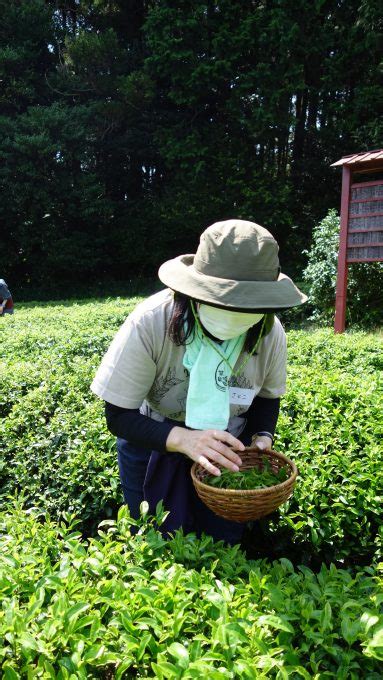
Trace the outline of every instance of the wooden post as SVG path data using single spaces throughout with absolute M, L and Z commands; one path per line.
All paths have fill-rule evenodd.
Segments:
M 343 333 L 345 329 L 346 303 L 347 289 L 347 242 L 348 222 L 351 170 L 349 166 L 343 164 L 342 183 L 341 206 L 340 231 L 340 239 L 338 259 L 337 282 L 336 287 L 335 318 L 334 329 L 335 333 Z

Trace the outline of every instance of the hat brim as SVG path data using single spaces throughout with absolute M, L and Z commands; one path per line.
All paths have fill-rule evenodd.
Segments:
M 186 254 L 167 261 L 160 266 L 158 274 L 161 281 L 172 290 L 182 293 L 196 300 L 218 306 L 235 309 L 251 310 L 262 309 L 285 309 L 301 305 L 307 301 L 307 297 L 298 289 L 290 278 L 281 273 L 276 281 L 238 281 L 209 276 L 199 272 L 193 267 L 194 259 L 194 254 Z

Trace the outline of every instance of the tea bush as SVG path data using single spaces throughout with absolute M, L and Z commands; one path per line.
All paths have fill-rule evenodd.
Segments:
M 380 612 L 383 596 L 381 567 L 360 569 L 353 575 L 346 570 L 323 566 L 317 574 L 303 566 L 297 569 L 286 559 L 272 562 L 246 560 L 238 547 L 228 548 L 206 536 L 200 539 L 177 532 L 174 539 L 165 542 L 145 516 L 137 523 L 131 521 L 126 508 L 122 506 L 116 522 L 110 520 L 103 523 L 97 536 L 86 541 L 81 539 L 70 517 L 59 525 L 35 510 L 25 511 L 17 502 L 0 514 L 0 590 L 3 607 L 0 613 L 0 664 L 4 680 L 24 678 L 48 678 L 62 680 L 96 678 L 176 678 L 242 679 L 335 678 L 342 680 L 380 680 L 383 655 L 383 617 Z M 139 524 L 139 533 L 132 535 L 131 524 Z
M 57 519 L 65 512 L 75 512 L 81 520 L 80 530 L 92 536 L 100 520 L 115 516 L 122 499 L 119 483 L 114 437 L 106 430 L 102 403 L 91 394 L 89 385 L 102 356 L 118 327 L 139 299 L 135 298 L 86 302 L 19 305 L 14 316 L 0 320 L 2 363 L 0 374 L 0 446 L 5 453 L 0 460 L 0 492 L 3 502 L 21 492 L 27 507 L 37 506 Z M 339 564 L 369 564 L 374 557 L 381 554 L 382 460 L 381 442 L 383 413 L 381 371 L 383 363 L 382 335 L 358 332 L 334 336 L 330 328 L 313 331 L 288 331 L 289 375 L 287 395 L 283 398 L 275 446 L 296 461 L 300 474 L 293 498 L 264 526 L 274 545 L 275 555 L 313 566 L 323 560 Z M 257 546 L 249 546 L 249 554 L 256 556 Z
M 295 493 L 287 508 L 283 509 L 284 519 L 278 528 L 282 543 L 290 536 L 288 532 L 282 537 L 281 526 L 288 523 L 299 542 L 306 542 L 307 550 L 312 552 L 312 544 L 321 551 L 321 559 L 334 559 L 369 563 L 373 542 L 381 555 L 383 485 L 381 472 L 383 423 L 382 376 L 383 356 L 380 337 L 360 333 L 334 337 L 329 331 L 318 331 L 312 334 L 290 331 L 289 336 L 289 384 L 278 425 L 276 448 L 287 452 L 295 460 L 301 474 Z
M 95 400 L 89 390 L 90 379 L 116 330 L 139 300 L 134 299 L 85 303 L 25 304 L 2 330 L 4 362 L 0 372 L 0 412 L 3 417 L 0 433 L 4 446 L 5 455 L 0 462 L 0 479 L 3 494 L 23 490 L 30 503 L 39 505 L 57 516 L 64 511 L 77 511 L 82 515 L 83 530 L 91 532 L 100 520 L 115 513 L 122 501 L 115 458 L 115 440 L 105 428 L 101 402 Z
M 308 264 L 303 273 L 304 289 L 308 296 L 312 314 L 311 319 L 324 323 L 332 322 L 334 313 L 339 245 L 340 219 L 336 209 L 330 209 L 328 213 L 320 223 L 314 226 L 311 248 L 306 253 L 308 257 Z M 368 263 L 356 263 L 348 265 L 348 275 L 346 320 L 352 324 L 373 327 L 381 323 L 383 299 L 382 293 L 383 275 L 383 262 L 370 262 Z

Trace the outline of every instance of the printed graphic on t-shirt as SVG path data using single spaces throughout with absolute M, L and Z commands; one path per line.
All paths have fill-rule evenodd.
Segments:
M 183 421 L 185 420 L 186 412 L 186 407 L 187 391 L 186 391 L 184 396 L 177 398 L 177 400 L 180 406 L 181 410 L 171 413 L 169 413 L 167 417 L 174 420 L 179 420 Z
M 215 376 L 215 382 L 217 389 L 224 392 L 226 391 L 228 383 L 227 375 L 225 373 L 225 362 L 222 360 L 218 365 L 216 369 Z
M 169 367 L 164 377 L 159 376 L 154 382 L 148 395 L 148 399 L 154 406 L 158 407 L 166 394 L 168 392 L 174 387 L 185 381 L 177 377 L 175 367 Z

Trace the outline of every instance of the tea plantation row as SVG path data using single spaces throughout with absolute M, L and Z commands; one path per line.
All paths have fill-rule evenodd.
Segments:
M 248 560 L 259 555 L 258 545 L 247 545 L 248 557 L 240 549 L 179 533 L 166 543 L 145 517 L 141 520 L 139 534 L 131 535 L 131 521 L 121 501 L 114 439 L 105 428 L 101 403 L 89 392 L 89 383 L 112 336 L 137 300 L 119 300 L 72 304 L 25 305 L 13 318 L 0 319 L 0 338 L 3 362 L 0 375 L 0 499 L 0 665 L 4 679 L 33 678 L 68 680 L 79 678 L 250 678 L 380 679 L 383 653 L 382 501 L 382 336 L 357 333 L 335 337 L 330 330 L 289 332 L 289 383 L 279 422 L 276 447 L 296 460 L 300 475 L 293 499 L 263 527 L 278 559 Z
M 0 493 L 6 498 L 22 492 L 27 507 L 35 506 L 48 510 L 53 518 L 66 511 L 79 513 L 82 531 L 90 536 L 101 519 L 114 516 L 122 501 L 119 484 L 114 437 L 106 430 L 102 403 L 90 393 L 89 384 L 104 352 L 116 330 L 138 300 L 117 300 L 113 301 L 43 305 L 28 304 L 12 318 L 1 319 L 2 368 L 0 374 L 0 445 L 6 453 L 0 463 Z M 276 556 L 287 556 L 296 561 L 312 565 L 322 560 L 348 564 L 368 564 L 382 547 L 382 436 L 383 426 L 382 369 L 383 363 L 382 336 L 357 333 L 335 337 L 330 329 L 312 332 L 290 331 L 288 335 L 289 355 L 288 391 L 283 400 L 275 447 L 293 458 L 298 465 L 300 477 L 293 499 L 269 525 Z
M 123 506 L 116 521 L 106 520 L 97 537 L 84 542 L 71 525 L 53 523 L 50 519 L 24 510 L 16 503 L 0 515 L 0 595 L 3 607 L 0 616 L 0 664 L 5 680 L 48 678 L 60 680 L 102 678 L 221 679 L 261 680 L 272 677 L 277 680 L 294 679 L 380 680 L 383 655 L 383 618 L 380 613 L 383 596 L 383 575 L 373 568 L 365 568 L 352 575 L 346 570 L 323 566 L 317 574 L 303 566 L 295 569 L 289 560 L 249 562 L 237 547 L 227 548 L 207 537 L 198 540 L 192 535 L 184 536 L 179 532 L 168 543 L 143 518 L 140 532 L 132 537 L 129 515 Z

